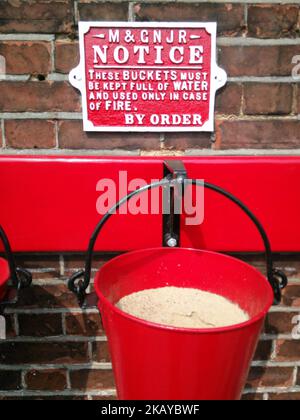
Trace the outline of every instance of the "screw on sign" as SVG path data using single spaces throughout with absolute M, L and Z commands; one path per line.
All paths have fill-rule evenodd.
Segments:
M 79 26 L 81 58 L 80 65 L 70 73 L 70 83 L 82 92 L 84 131 L 214 131 L 214 108 L 216 91 L 226 83 L 227 77 L 225 72 L 216 65 L 216 23 L 183 23 L 179 24 L 161 23 L 105 23 L 81 22 Z

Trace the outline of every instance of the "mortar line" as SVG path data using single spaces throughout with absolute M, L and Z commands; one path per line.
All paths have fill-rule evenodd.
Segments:
M 62 313 L 61 315 L 62 321 L 62 327 L 63 335 L 66 336 L 67 334 L 66 319 L 66 313 Z
M 55 61 L 55 52 L 56 48 L 55 43 L 55 39 L 51 41 L 51 73 L 54 73 L 55 71 L 56 64 Z
M 17 336 L 21 335 L 20 334 L 20 330 L 19 323 L 18 314 L 13 314 L 14 324 L 16 335 Z
M 265 360 L 267 361 L 253 361 L 251 365 L 251 367 L 257 367 L 276 368 L 291 368 L 300 367 L 300 360 L 297 362 L 293 361 L 289 362 L 278 362 L 270 360 Z
M 230 46 L 239 45 L 256 45 L 260 46 L 283 45 L 300 45 L 300 38 L 283 38 L 279 39 L 273 38 L 266 39 L 247 37 L 224 37 L 217 37 L 218 45 Z M 0 34 L 0 41 L 39 41 L 50 42 L 55 41 L 55 34 L 43 34 L 27 33 L 23 34 Z M 254 1 L 249 0 L 247 4 L 252 4 Z M 201 2 L 201 0 L 194 1 L 197 3 Z M 193 0 L 185 0 L 189 3 Z M 291 1 L 287 1 L 287 4 L 291 4 Z M 135 2 L 129 2 L 134 6 Z M 207 3 L 207 0 L 203 0 L 204 3 Z M 223 2 L 228 3 L 228 1 L 226 0 Z M 266 3 L 266 1 L 262 1 L 262 3 Z M 242 3 L 239 0 L 238 3 Z M 231 0 L 230 3 L 234 2 Z M 164 0 L 165 2 L 169 0 Z M 169 1 L 174 2 L 174 0 Z M 278 0 L 275 2 L 278 3 Z
M 87 363 L 69 364 L 65 363 L 55 364 L 34 364 L 10 365 L 0 364 L 0 370 L 5 371 L 19 371 L 24 370 L 22 371 L 35 370 L 39 371 L 46 370 L 58 370 L 56 369 L 73 371 L 88 370 L 111 370 L 112 368 L 111 363 L 97 362 L 92 363 Z
M 72 389 L 71 382 L 71 377 L 70 372 L 67 368 L 66 373 L 67 389 L 70 390 Z
M 250 393 L 257 393 L 261 394 L 268 393 L 278 393 L 278 392 L 287 394 L 290 393 L 296 393 L 300 392 L 300 386 L 294 387 L 284 387 L 278 386 L 280 387 L 268 387 L 250 388 L 246 388 L 244 391 L 244 395 L 246 395 Z
M 21 371 L 21 385 L 24 390 L 27 390 L 27 386 L 26 377 L 27 371 Z
M 128 5 L 128 21 L 131 22 L 135 22 L 135 16 L 134 7 L 135 3 L 130 1 Z
M 72 389 L 73 390 L 55 391 L 41 391 L 43 390 L 35 391 L 31 390 L 15 391 L 0 391 L 0 396 L 11 398 L 18 397 L 64 397 L 83 396 L 83 397 L 87 395 L 87 391 L 83 391 Z M 109 388 L 106 390 L 96 390 L 92 392 L 92 395 L 102 397 L 116 396 L 116 390 L 113 388 Z
M 65 274 L 65 264 L 64 255 L 62 254 L 60 254 L 59 257 L 60 272 L 60 276 L 62 276 L 62 278 Z
M 54 126 L 55 132 L 55 149 L 58 150 L 59 150 L 59 141 L 58 126 L 58 120 L 56 120 L 55 123 L 55 128 Z
M 93 361 L 93 343 L 89 341 L 88 344 L 88 357 L 91 364 Z
M 118 149 L 97 149 L 99 150 L 91 149 L 82 149 L 78 150 L 74 149 L 26 149 L 19 150 L 19 149 L 10 149 L 0 149 L 0 155 L 11 156 L 49 156 L 57 156 L 58 158 L 64 156 L 70 156 L 76 158 L 77 156 L 82 157 L 84 156 L 89 157 L 94 156 L 99 158 L 116 156 L 117 157 L 133 157 L 141 155 L 141 149 L 128 150 Z
M 0 118 L 5 120 L 8 119 L 46 119 L 81 120 L 83 115 L 79 113 L 57 112 L 47 112 L 43 113 L 25 112 L 0 112 Z M 294 116 L 286 115 L 288 116 L 276 115 L 264 115 L 244 116 L 242 119 L 237 115 L 219 114 L 217 119 L 220 120 L 224 119 L 228 120 L 228 116 L 232 118 L 232 120 L 246 120 L 250 121 L 271 120 L 288 120 L 295 121 L 299 120 L 299 116 Z
M 269 399 L 269 394 L 268 393 L 264 393 L 263 395 L 263 399 L 264 401 L 268 401 Z
M 54 40 L 56 35 L 52 34 L 48 35 L 46 34 L 42 34 L 28 33 L 24 34 L 20 33 L 21 34 L 0 34 L 0 41 L 39 41 L 50 42 Z
M 300 83 L 300 77 L 296 78 L 292 76 L 282 76 L 278 75 L 272 76 L 260 75 L 262 76 L 228 76 L 228 83 L 290 83 Z M 33 83 L 41 83 L 37 78 L 32 78 L 30 74 L 19 75 L 7 74 L 0 77 L 0 81 L 15 82 L 26 82 L 30 80 Z M 53 72 L 46 76 L 46 82 L 69 82 L 69 75 Z M 179 67 L 178 70 L 182 70 Z
M 74 3 L 74 14 L 75 26 L 78 25 L 79 19 L 80 21 L 79 11 L 78 4 L 78 0 L 75 0 Z
M 42 314 L 48 314 L 46 313 L 53 314 L 58 313 L 73 314 L 71 313 L 77 314 L 81 314 L 83 310 L 79 307 L 59 308 L 57 307 L 53 308 L 49 307 L 39 308 L 28 308 L 6 308 L 5 313 L 10 314 L 37 314 L 35 315 Z M 272 307 L 270 311 L 273 313 L 287 313 L 300 314 L 300 308 L 294 307 Z M 47 284 L 42 280 L 36 284 L 36 280 L 34 285 L 54 286 L 59 285 L 66 285 L 65 281 L 58 282 L 56 281 L 50 282 Z M 93 308 L 84 309 L 84 313 L 89 314 L 95 314 L 99 313 L 97 307 Z M 273 336 L 276 337 L 276 335 Z
M 237 4 L 245 3 L 248 4 L 272 4 L 276 5 L 280 4 L 284 5 L 288 4 L 297 5 L 299 4 L 299 0 L 267 0 L 269 1 L 263 0 L 230 0 L 230 3 Z M 207 0 L 164 0 L 164 3 L 207 3 Z M 228 4 L 228 0 L 214 0 L 214 3 L 223 4 Z M 115 3 L 122 3 L 125 1 L 123 0 L 110 0 L 110 2 Z M 105 3 L 108 1 L 106 0 L 95 0 L 96 2 L 101 3 Z M 150 0 L 151 4 L 152 0 Z M 158 1 L 155 2 L 158 3 Z
M 293 376 L 292 383 L 295 388 L 297 385 L 297 379 L 298 367 L 296 366 L 294 367 Z
M 246 30 L 246 34 L 245 32 L 244 37 L 245 39 L 248 33 L 248 5 L 246 2 L 244 5 L 244 15 Z
M 262 47 L 279 46 L 296 46 L 300 45 L 300 38 L 290 38 L 270 39 L 266 39 L 247 37 L 217 37 L 217 45 L 220 46 L 258 46 Z
M 277 352 L 277 343 L 275 339 L 273 342 L 272 340 L 271 352 L 270 357 L 270 361 L 272 361 L 276 360 Z
M 45 343 L 80 342 L 90 342 L 88 341 L 96 342 L 100 342 L 107 341 L 106 336 L 92 336 L 70 335 L 60 335 L 58 336 L 47 336 L 43 337 L 27 336 L 20 336 L 16 338 L 9 338 L 4 341 L 6 343 L 30 343 L 34 342 Z M 267 341 L 271 341 L 274 343 L 281 340 L 290 341 L 296 341 L 291 334 L 280 334 L 278 335 L 263 335 L 259 338 L 261 342 Z M 26 312 L 32 315 L 38 315 L 33 311 L 31 312 Z M 271 360 L 275 359 L 276 353 L 272 352 L 273 354 Z M 23 311 L 18 313 L 25 314 L 27 313 Z M 63 312 L 58 312 L 58 314 L 63 314 Z M 46 312 L 50 314 L 54 312 Z M 299 356 L 299 362 L 300 360 L 300 354 Z
M 4 119 L 1 119 L 1 123 L 2 139 L 2 148 L 6 148 L 6 142 L 5 127 Z
M 300 149 L 240 149 L 230 149 L 226 150 L 226 149 L 221 150 L 209 149 L 186 149 L 185 154 L 187 156 L 198 156 L 196 157 L 205 156 L 246 156 L 244 157 L 251 156 L 249 157 L 256 156 L 273 156 L 277 157 L 284 156 L 296 157 L 300 156 Z
M 13 339 L 9 338 L 5 340 L 0 341 L 0 343 L 10 344 L 19 343 L 24 343 L 28 344 L 37 343 L 49 344 L 68 343 L 77 343 L 100 342 L 107 342 L 107 338 L 104 336 L 72 336 L 68 335 L 64 336 L 60 335 L 60 336 L 34 337 L 36 336 L 20 336 Z
M 299 88 L 297 83 L 296 82 L 293 86 L 293 90 L 292 109 L 292 114 L 294 115 L 298 115 L 298 90 Z

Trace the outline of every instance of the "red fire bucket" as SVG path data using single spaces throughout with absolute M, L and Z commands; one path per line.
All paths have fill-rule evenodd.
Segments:
M 119 399 L 158 400 L 238 400 L 241 396 L 266 315 L 272 304 L 274 297 L 273 290 L 264 276 L 253 267 L 234 258 L 221 254 L 200 250 L 176 248 L 158 248 L 127 253 L 112 260 L 102 267 L 96 277 L 95 286 L 99 301 L 99 305 L 108 339 Z M 124 296 L 146 289 L 163 287 L 165 286 L 190 287 L 221 295 L 237 304 L 250 315 L 250 320 L 242 324 L 224 328 L 212 329 L 189 329 L 164 326 L 145 321 L 129 315 L 118 309 L 115 305 Z
M 202 186 L 226 197 L 238 206 L 253 222 L 260 234 L 265 246 L 268 280 L 253 267 L 232 257 L 208 251 L 168 247 L 135 251 L 118 257 L 105 264 L 96 276 L 95 286 L 99 301 L 99 305 L 108 339 L 119 399 L 168 400 L 235 400 L 240 398 L 243 390 L 265 317 L 274 299 L 277 304 L 281 299 L 281 291 L 287 284 L 286 274 L 273 267 L 272 249 L 269 239 L 262 225 L 252 212 L 238 199 L 218 186 L 202 181 L 185 179 L 180 176 L 182 169 L 175 166 L 178 175 L 175 180 L 168 177 L 133 192 L 116 204 L 101 220 L 96 227 L 90 239 L 86 260 L 85 269 L 73 274 L 68 283 L 69 289 L 77 295 L 80 303 L 84 304 L 91 277 L 92 261 L 96 241 L 105 224 L 120 207 L 134 196 L 151 189 L 159 187 L 174 186 L 180 184 Z M 165 326 L 145 321 L 129 315 L 118 309 L 115 304 L 122 298 L 135 292 L 166 286 L 190 287 L 220 295 L 239 305 L 250 317 L 248 322 L 230 327 L 211 329 L 190 329 Z M 170 232 L 174 235 L 174 211 L 164 221 L 164 233 Z M 171 198 L 174 203 L 175 191 Z M 164 235 L 164 243 L 169 236 Z
M 6 293 L 7 289 L 7 284 L 9 280 L 10 276 L 10 272 L 8 262 L 4 259 L 0 258 L 0 301 L 2 301 Z

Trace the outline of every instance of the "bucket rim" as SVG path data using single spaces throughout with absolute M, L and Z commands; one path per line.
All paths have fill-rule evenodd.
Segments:
M 123 253 L 107 262 L 98 270 L 95 278 L 94 285 L 98 299 L 98 302 L 103 302 L 114 312 L 132 322 L 135 322 L 145 327 L 157 329 L 162 331 L 166 330 L 169 332 L 191 334 L 219 334 L 228 332 L 232 332 L 248 328 L 266 317 L 274 301 L 274 293 L 266 277 L 257 269 L 251 265 L 239 259 L 220 252 L 190 248 L 176 248 L 156 247 L 154 248 L 145 248 L 138 250 L 131 251 Z M 160 250 L 172 252 L 186 251 L 199 253 L 203 253 L 218 256 L 235 262 L 250 269 L 258 275 L 265 284 L 269 290 L 269 297 L 263 310 L 261 311 L 254 317 L 245 322 L 230 326 L 214 328 L 195 328 L 177 327 L 160 324 L 145 320 L 129 314 L 118 308 L 107 299 L 101 291 L 99 284 L 99 277 L 102 270 L 115 262 L 128 256 L 151 251 L 160 251 Z
M 10 276 L 9 266 L 7 261 L 3 258 L 0 258 L 0 287 L 4 286 L 8 281 Z

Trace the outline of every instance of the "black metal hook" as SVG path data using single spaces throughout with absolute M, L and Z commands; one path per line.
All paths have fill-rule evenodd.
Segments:
M 14 256 L 7 236 L 2 226 L 0 224 L 0 238 L 3 244 L 6 258 L 8 262 L 10 273 L 10 278 L 12 282 L 13 287 L 18 290 L 29 287 L 32 282 L 32 277 L 31 273 L 27 270 L 16 266 Z
M 86 296 L 86 291 L 89 286 L 91 278 L 92 263 L 95 244 L 102 229 L 111 216 L 124 204 L 137 195 L 155 188 L 168 186 L 171 188 L 178 184 L 191 185 L 198 186 L 209 189 L 227 198 L 235 204 L 249 217 L 256 227 L 263 241 L 266 255 L 267 271 L 267 278 L 274 292 L 274 303 L 278 305 L 281 301 L 281 290 L 286 287 L 288 280 L 286 275 L 281 271 L 274 268 L 273 257 L 270 241 L 262 225 L 255 215 L 250 210 L 247 206 L 236 197 L 218 186 L 202 181 L 189 179 L 185 177 L 186 172 L 182 172 L 183 163 L 180 167 L 176 164 L 174 168 L 179 168 L 178 172 L 174 171 L 174 177 L 168 176 L 162 180 L 153 184 L 149 184 L 129 194 L 121 200 L 105 214 L 94 230 L 88 247 L 86 260 L 85 269 L 74 274 L 70 279 L 68 283 L 69 289 L 77 295 L 80 305 L 82 305 Z

